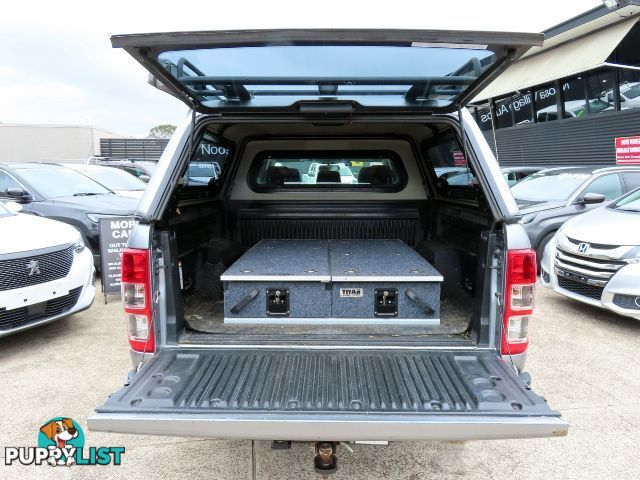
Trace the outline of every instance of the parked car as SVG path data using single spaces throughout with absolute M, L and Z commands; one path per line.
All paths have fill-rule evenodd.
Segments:
M 65 223 L 18 213 L 20 206 L 11 202 L 11 209 L 0 203 L 0 296 L 0 338 L 5 336 L 61 319 L 91 307 L 95 294 L 95 273 L 91 252 L 87 249 L 79 232 Z
M 506 181 L 472 115 L 463 107 L 497 73 L 493 61 L 504 67 L 542 38 L 536 34 L 383 30 L 280 30 L 130 35 L 112 37 L 113 46 L 125 48 L 155 76 L 151 80 L 190 104 L 199 114 L 177 128 L 139 205 L 140 217 L 122 257 L 123 301 L 134 368 L 124 387 L 111 395 L 88 420 L 89 429 L 109 432 L 316 442 L 315 470 L 322 474 L 335 470 L 336 442 L 376 440 L 458 440 L 563 436 L 569 425 L 531 387 L 524 367 L 536 280 L 536 260 Z M 202 187 L 178 183 L 204 140 L 224 144 L 231 152 L 217 181 Z M 362 165 L 354 182 L 282 182 L 282 175 L 300 178 L 320 152 L 325 164 Z M 453 164 L 462 150 L 478 184 L 448 189 L 435 183 L 434 165 Z M 405 283 L 419 280 L 436 282 L 442 292 L 426 298 Z M 246 293 L 233 298 L 228 282 L 245 282 Z M 437 270 L 401 267 L 412 258 Z M 369 247 L 384 244 L 372 262 Z M 265 260 L 272 266 L 275 258 L 282 261 L 265 275 Z M 326 257 L 329 242 L 331 265 L 315 261 Z M 340 306 L 340 312 L 326 308 L 329 302 Z M 412 307 L 414 317 L 400 316 Z
M 640 82 L 626 82 L 619 85 L 619 89 L 621 109 L 640 108 Z M 603 92 L 602 97 L 602 101 L 606 101 L 612 105 L 614 104 L 614 95 L 612 90 L 608 90 L 607 92 Z
M 584 100 L 572 100 L 564 102 L 564 111 L 563 118 L 572 118 L 583 117 L 587 111 L 587 107 Z M 537 122 L 539 123 L 549 121 L 554 121 L 558 119 L 558 111 L 556 105 L 552 105 L 542 109 L 537 112 Z M 614 110 L 614 105 L 601 98 L 589 100 L 588 108 L 590 113 L 596 113 L 602 111 Z
M 542 167 L 522 166 L 518 166 L 514 167 L 502 167 L 501 170 L 509 186 L 511 187 L 520 181 L 529 176 L 543 169 Z
M 541 283 L 570 298 L 640 320 L 640 187 L 607 206 L 601 207 L 569 220 L 558 231 L 551 242 L 546 246 L 542 263 Z
M 119 196 L 81 173 L 59 165 L 40 163 L 0 163 L 0 201 L 14 201 L 22 204 L 23 212 L 64 222 L 76 228 L 81 234 L 86 245 L 93 252 L 95 267 L 100 270 L 99 225 L 100 218 L 118 216 L 133 216 L 139 200 Z
M 542 170 L 526 178 L 513 186 L 511 190 L 523 216 L 521 221 L 538 256 L 539 263 L 545 247 L 563 223 L 573 216 L 581 214 L 599 206 L 606 200 L 612 200 L 640 185 L 640 167 L 626 166 L 616 167 L 565 167 Z
M 517 167 L 502 167 L 501 170 L 505 179 L 510 187 L 528 176 L 543 169 L 539 167 L 519 166 Z M 446 180 L 448 185 L 464 185 L 471 184 L 474 180 L 473 174 L 466 168 L 463 167 L 458 170 L 453 170 L 447 171 L 438 176 L 440 177 L 438 178 Z
M 75 170 L 79 172 L 117 194 L 122 196 L 140 199 L 146 187 L 146 183 L 140 180 L 133 175 L 123 170 L 99 165 L 73 164 L 63 164 L 62 166 Z
M 133 175 L 142 181 L 148 183 L 156 168 L 157 163 L 152 161 L 127 159 L 110 159 L 108 160 L 100 160 L 98 164 L 102 166 L 112 167 L 123 170 Z
M 190 185 L 208 185 L 211 180 L 217 180 L 220 175 L 221 171 L 220 165 L 214 161 L 198 160 L 200 161 L 195 161 L 190 164 L 186 176 L 186 183 Z

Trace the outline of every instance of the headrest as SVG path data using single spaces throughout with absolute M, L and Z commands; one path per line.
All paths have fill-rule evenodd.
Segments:
M 395 176 L 390 167 L 383 165 L 373 165 L 375 166 L 365 167 L 361 169 L 358 175 L 358 183 L 368 183 L 372 185 L 393 185 Z

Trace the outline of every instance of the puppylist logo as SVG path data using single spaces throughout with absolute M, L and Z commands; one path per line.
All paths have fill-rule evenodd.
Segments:
M 37 447 L 5 447 L 5 465 L 12 465 L 18 463 L 24 465 L 40 465 L 47 464 L 52 466 L 63 465 L 69 466 L 76 465 L 120 465 L 122 461 L 122 456 L 125 452 L 125 447 L 85 447 L 85 439 L 84 432 L 77 422 L 70 418 L 60 417 L 55 417 L 41 426 L 38 433 Z

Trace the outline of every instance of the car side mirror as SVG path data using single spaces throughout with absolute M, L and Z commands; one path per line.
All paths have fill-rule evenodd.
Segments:
M 601 194 L 597 193 L 586 193 L 582 198 L 580 202 L 581 203 L 585 205 L 603 203 L 605 200 L 605 196 Z
M 149 175 L 143 174 L 138 177 L 140 180 L 146 183 L 148 183 L 151 177 Z
M 21 188 L 17 187 L 13 187 L 5 189 L 5 194 L 10 198 L 22 201 L 27 201 L 31 199 L 29 193 Z

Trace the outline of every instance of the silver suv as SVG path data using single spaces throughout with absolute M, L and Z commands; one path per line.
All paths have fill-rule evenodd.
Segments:
M 92 430 L 143 434 L 317 442 L 314 465 L 322 474 L 332 470 L 339 441 L 456 440 L 563 436 L 569 425 L 531 387 L 524 369 L 536 276 L 536 261 L 511 192 L 480 130 L 464 106 L 502 70 L 542 38 L 536 34 L 390 30 L 279 30 L 148 34 L 112 37 L 113 46 L 123 48 L 151 72 L 151 83 L 184 101 L 195 115 L 178 128 L 160 160 L 139 207 L 139 220 L 122 258 L 123 300 L 135 370 L 123 388 L 112 394 L 87 422 Z M 221 174 L 205 184 L 188 181 L 190 162 L 217 162 Z M 328 274 L 313 262 L 326 257 L 326 245 L 341 245 L 342 276 Z M 463 166 L 478 180 L 460 186 L 438 181 L 436 170 Z M 440 281 L 438 295 L 429 299 L 406 284 L 423 280 Z M 407 258 L 439 273 L 426 278 L 419 268 L 396 272 Z M 346 319 L 334 306 L 361 302 Z M 238 281 L 255 282 L 234 300 Z M 314 163 L 320 164 L 315 179 L 303 177 Z M 343 183 L 340 172 L 348 167 L 354 179 Z M 364 243 L 383 245 L 374 256 Z M 359 271 L 378 272 L 363 279 Z

